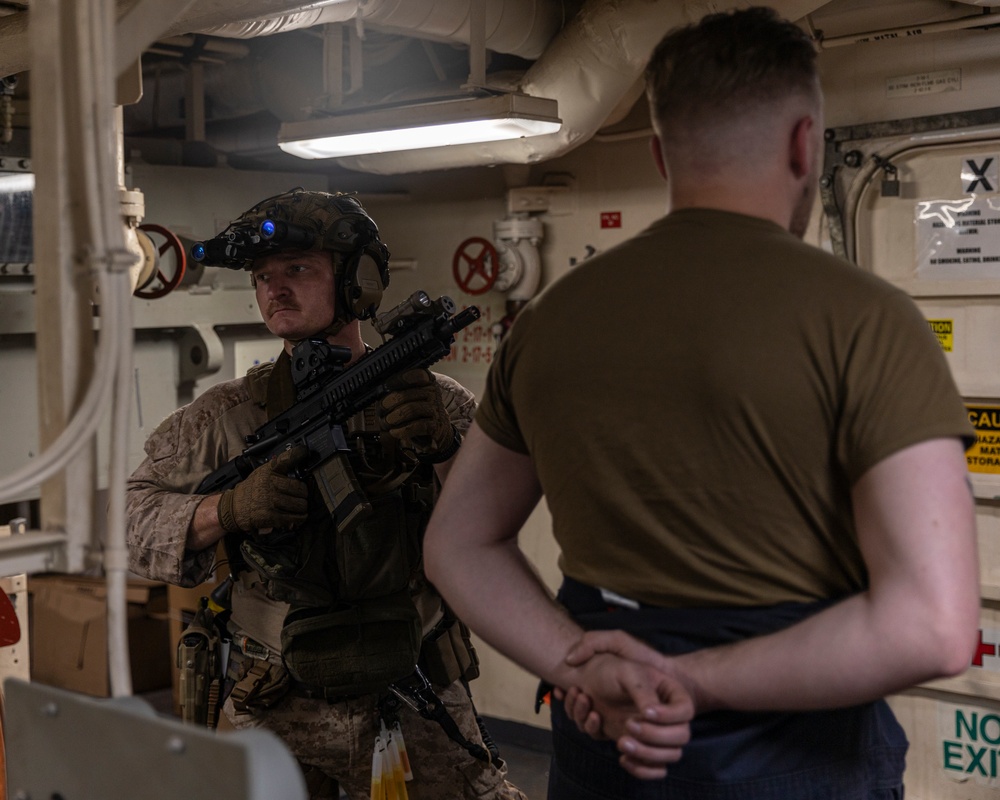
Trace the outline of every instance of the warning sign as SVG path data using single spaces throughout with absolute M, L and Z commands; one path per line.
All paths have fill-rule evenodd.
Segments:
M 1000 160 L 995 156 L 985 156 L 978 158 L 964 159 L 961 168 L 961 176 L 963 191 L 968 194 L 990 192 L 996 192 L 1000 186 Z
M 945 352 L 952 352 L 953 348 L 953 340 L 954 324 L 952 319 L 930 319 L 926 321 L 937 338 L 942 348 Z
M 602 229 L 611 228 L 622 228 L 622 215 L 620 211 L 615 211 L 613 212 L 601 212 L 600 217 L 600 226 Z
M 966 453 L 969 472 L 979 473 L 1000 474 L 1000 406 L 978 406 L 966 405 L 969 419 L 976 431 L 977 441 Z
M 974 194 L 959 200 L 937 200 L 919 201 L 915 208 L 916 247 L 917 270 L 920 277 L 925 279 L 946 280 L 1000 277 L 1000 197 Z
M 942 701 L 938 703 L 938 729 L 941 743 L 939 765 L 947 776 L 957 781 L 970 782 L 996 788 L 1000 783 L 1000 763 L 998 759 L 1000 740 L 1000 715 L 993 709 L 982 707 L 962 706 Z

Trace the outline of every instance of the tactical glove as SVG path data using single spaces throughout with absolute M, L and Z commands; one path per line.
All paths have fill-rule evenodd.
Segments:
M 427 369 L 413 369 L 391 379 L 386 383 L 392 391 L 380 401 L 379 411 L 383 427 L 391 436 L 398 440 L 403 448 L 411 451 L 421 460 L 428 463 L 439 463 L 448 459 L 457 451 L 460 439 L 445 408 L 441 392 L 432 374 Z
M 221 494 L 218 506 L 219 521 L 226 532 L 232 533 L 274 528 L 286 528 L 304 522 L 308 516 L 307 485 L 301 480 L 288 475 L 308 454 L 308 449 L 301 445 L 282 453 L 254 470 L 245 480 Z

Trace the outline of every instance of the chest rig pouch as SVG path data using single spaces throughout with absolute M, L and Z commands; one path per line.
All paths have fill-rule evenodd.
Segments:
M 282 656 L 292 678 L 330 698 L 381 692 L 392 682 L 412 673 L 421 651 L 421 621 L 410 594 L 410 582 L 419 565 L 422 535 L 430 515 L 435 488 L 432 468 L 406 459 L 391 437 L 381 437 L 374 408 L 352 417 L 345 433 L 352 452 L 338 455 L 334 469 L 364 497 L 363 511 L 337 525 L 320 496 L 313 479 L 309 479 L 310 512 L 307 522 L 293 530 L 250 533 L 237 542 L 239 561 L 258 575 L 272 598 L 290 604 L 281 633 Z M 278 361 L 266 379 L 266 406 L 269 419 L 289 407 L 295 396 L 290 374 Z

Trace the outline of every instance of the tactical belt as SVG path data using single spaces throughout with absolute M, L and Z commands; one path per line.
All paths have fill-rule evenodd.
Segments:
M 323 700 L 331 704 L 343 701 L 353 700 L 362 697 L 371 695 L 361 694 L 346 694 L 340 691 L 332 690 L 326 687 L 309 685 L 300 682 L 293 679 L 290 684 L 289 694 L 309 699 Z
M 229 696 L 233 698 L 234 708 L 240 713 L 249 713 L 254 706 L 269 706 L 286 694 L 303 698 L 324 700 L 330 703 L 355 699 L 362 694 L 349 695 L 333 691 L 325 687 L 308 685 L 291 678 L 284 666 L 268 658 L 269 650 L 246 639 L 240 648 L 234 647 L 231 652 L 228 677 L 234 684 Z
M 270 707 L 287 694 L 312 699 L 322 699 L 330 703 L 350 700 L 364 695 L 347 696 L 341 693 L 334 694 L 323 687 L 309 686 L 292 680 L 283 666 L 251 656 L 234 647 L 231 652 L 228 676 L 233 685 L 229 695 L 237 714 L 250 714 L 254 708 Z M 479 761 L 502 768 L 504 763 L 480 716 L 472 709 L 485 747 L 467 739 L 434 691 L 432 685 L 418 666 L 413 674 L 389 685 L 390 692 L 421 716 L 440 725 L 446 735 Z M 462 680 L 468 693 L 468 684 Z

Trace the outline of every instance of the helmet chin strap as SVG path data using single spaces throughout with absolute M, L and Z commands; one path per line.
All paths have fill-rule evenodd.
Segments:
M 335 286 L 334 299 L 335 312 L 331 323 L 320 332 L 329 337 L 337 335 L 350 321 L 350 316 L 345 317 L 341 312 L 340 305 L 341 290 L 340 288 L 343 277 L 343 262 L 339 253 L 331 252 L 334 274 L 334 282 Z
M 325 328 L 321 332 L 326 336 L 336 336 L 340 331 L 344 329 L 348 323 L 348 321 L 344 320 L 337 316 L 335 316 L 334 320 Z
M 314 339 L 322 336 L 324 339 L 335 336 L 339 333 L 349 324 L 349 320 L 342 319 L 336 315 L 333 320 L 325 327 L 321 329 L 314 334 L 298 340 L 289 340 L 293 346 L 298 344 L 305 339 Z

